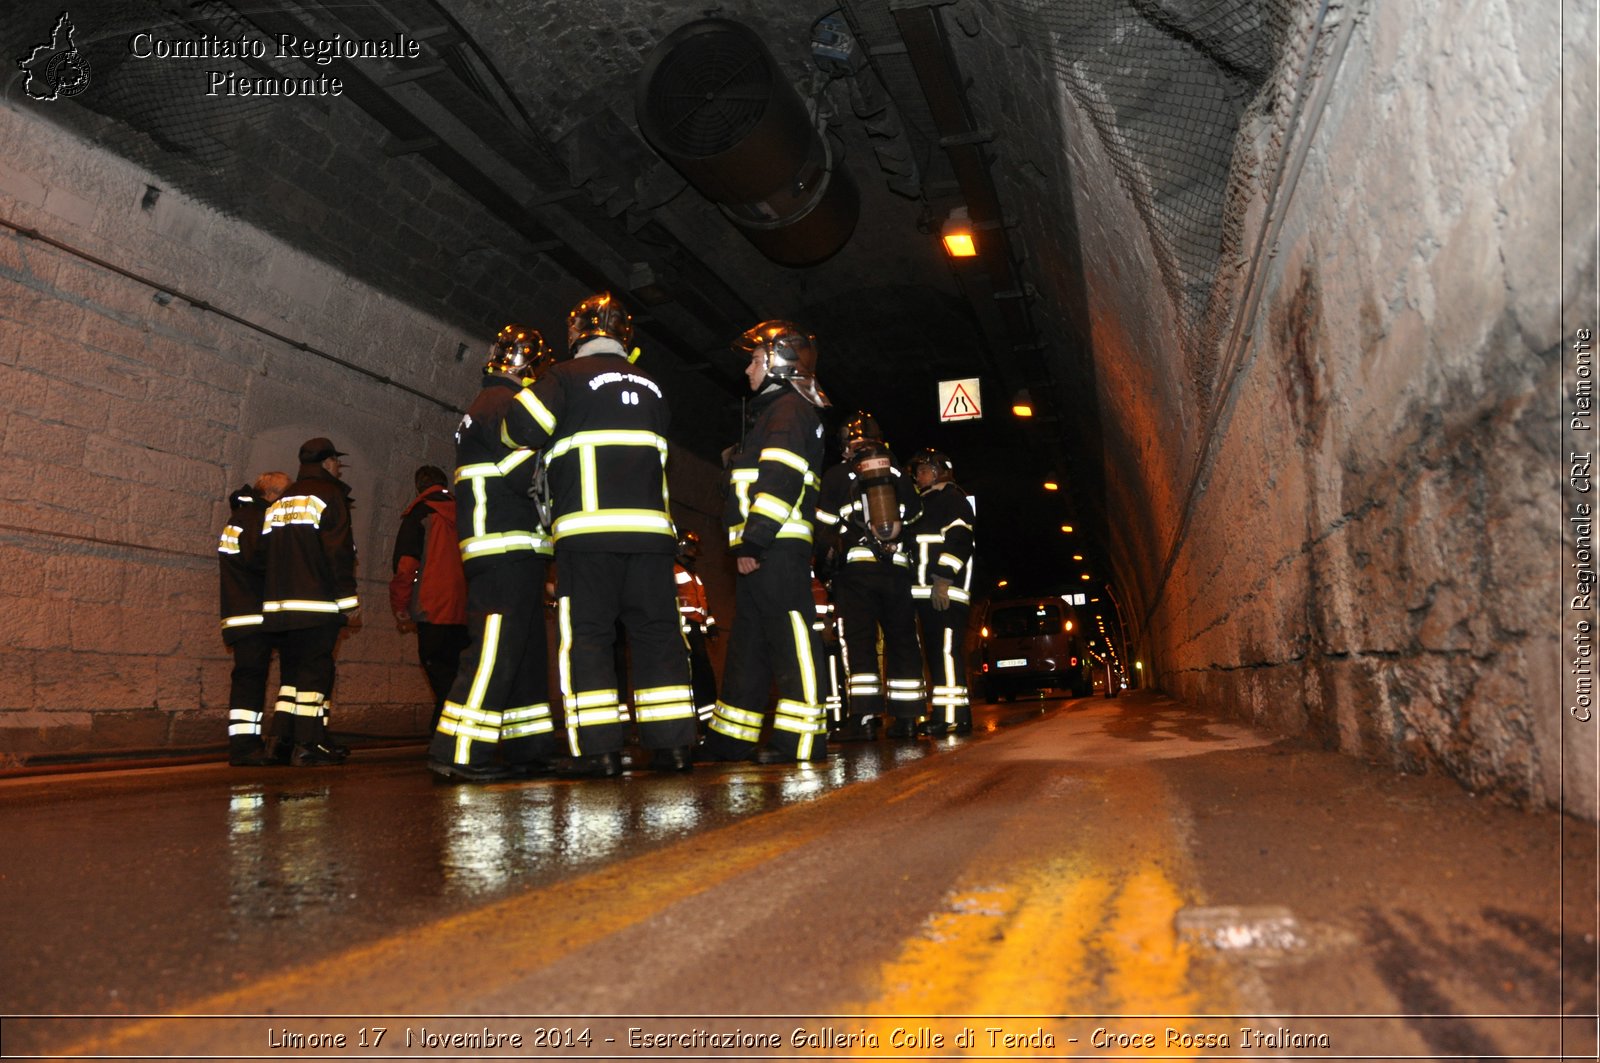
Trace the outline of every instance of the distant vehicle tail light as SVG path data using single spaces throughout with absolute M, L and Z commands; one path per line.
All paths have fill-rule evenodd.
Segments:
M 1078 657 L 1074 656 L 1070 658 L 1070 666 L 1076 667 L 1078 664 Z

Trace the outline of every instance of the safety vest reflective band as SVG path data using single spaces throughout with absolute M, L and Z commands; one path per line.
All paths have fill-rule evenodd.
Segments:
M 223 530 L 219 539 L 218 552 L 223 554 L 236 555 L 240 553 L 239 539 L 242 529 L 233 525 L 228 525 Z
M 223 618 L 220 623 L 220 627 L 224 630 L 255 625 L 264 624 L 264 616 L 260 614 L 244 614 Z

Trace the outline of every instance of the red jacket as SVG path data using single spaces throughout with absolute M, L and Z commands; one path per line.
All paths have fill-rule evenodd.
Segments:
M 393 560 L 394 574 L 390 584 L 390 602 L 395 613 L 423 623 L 462 625 L 466 623 L 466 580 L 458 546 L 455 499 L 443 485 L 435 485 L 424 490 L 406 510 L 396 539 Z

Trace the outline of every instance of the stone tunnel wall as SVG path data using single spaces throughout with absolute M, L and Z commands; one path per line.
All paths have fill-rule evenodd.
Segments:
M 1283 230 L 1261 259 L 1261 297 L 1231 357 L 1227 327 L 1209 352 L 1219 370 L 1209 380 L 1174 337 L 1175 308 L 1153 272 L 1149 241 L 1089 122 L 1064 83 L 1044 84 L 1035 98 L 1052 100 L 1056 161 L 1009 160 L 1013 170 L 1059 170 L 1076 226 L 1035 226 L 1032 248 L 1057 305 L 1083 305 L 1075 326 L 1087 335 L 1106 438 L 1107 517 L 1113 565 L 1146 674 L 1169 691 L 1403 770 L 1443 770 L 1477 791 L 1594 817 L 1594 727 L 1569 720 L 1562 700 L 1561 497 L 1567 470 L 1560 422 L 1564 331 L 1593 321 L 1595 212 L 1593 164 L 1563 155 L 1563 135 L 1592 148 L 1595 5 L 1567 12 L 1570 94 L 1563 129 L 1561 5 L 1333 5 L 1311 93 L 1332 78 L 1325 110 L 1311 97 L 1287 144 L 1292 154 L 1313 114 L 1320 119 L 1292 199 L 1276 203 Z M 1286 65 L 1273 109 L 1241 126 L 1232 179 L 1244 216 L 1216 280 L 1236 320 L 1245 312 L 1248 264 L 1284 150 L 1282 116 L 1293 97 L 1297 64 Z M 1043 182 L 1013 182 L 1035 219 L 1063 216 Z M 1342 21 L 1354 27 L 1340 66 L 1329 61 Z M 1042 118 L 1021 108 L 1000 123 L 1025 128 Z M 1004 63 L 1005 33 L 990 50 Z
M 0 142 L 23 147 L 0 160 L 0 218 L 71 247 L 67 251 L 9 229 L 0 230 L 0 565 L 0 751 L 11 766 L 37 758 L 180 747 L 221 747 L 225 734 L 230 659 L 218 635 L 216 542 L 230 489 L 276 467 L 294 475 L 297 443 L 323 433 L 348 452 L 364 623 L 341 640 L 334 730 L 379 735 L 421 735 L 431 706 L 412 637 L 397 633 L 386 600 L 392 538 L 419 464 L 453 465 L 451 432 L 476 387 L 487 339 L 470 335 L 351 278 L 262 232 L 167 189 L 146 206 L 146 189 L 163 183 L 143 170 L 17 108 L 0 108 Z M 718 569 L 717 470 L 692 454 L 675 452 L 671 472 L 681 524 L 699 529 L 707 548 L 706 569 Z M 557 324 L 582 290 L 546 262 L 537 321 Z M 162 291 L 179 293 L 421 392 L 415 395 Z M 732 592 L 712 577 L 713 603 Z

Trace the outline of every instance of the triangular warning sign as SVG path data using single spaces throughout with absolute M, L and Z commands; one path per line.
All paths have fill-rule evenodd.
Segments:
M 941 401 L 940 421 L 951 421 L 982 418 L 982 409 L 978 398 L 979 392 L 976 379 L 970 380 L 946 381 L 940 383 Z

